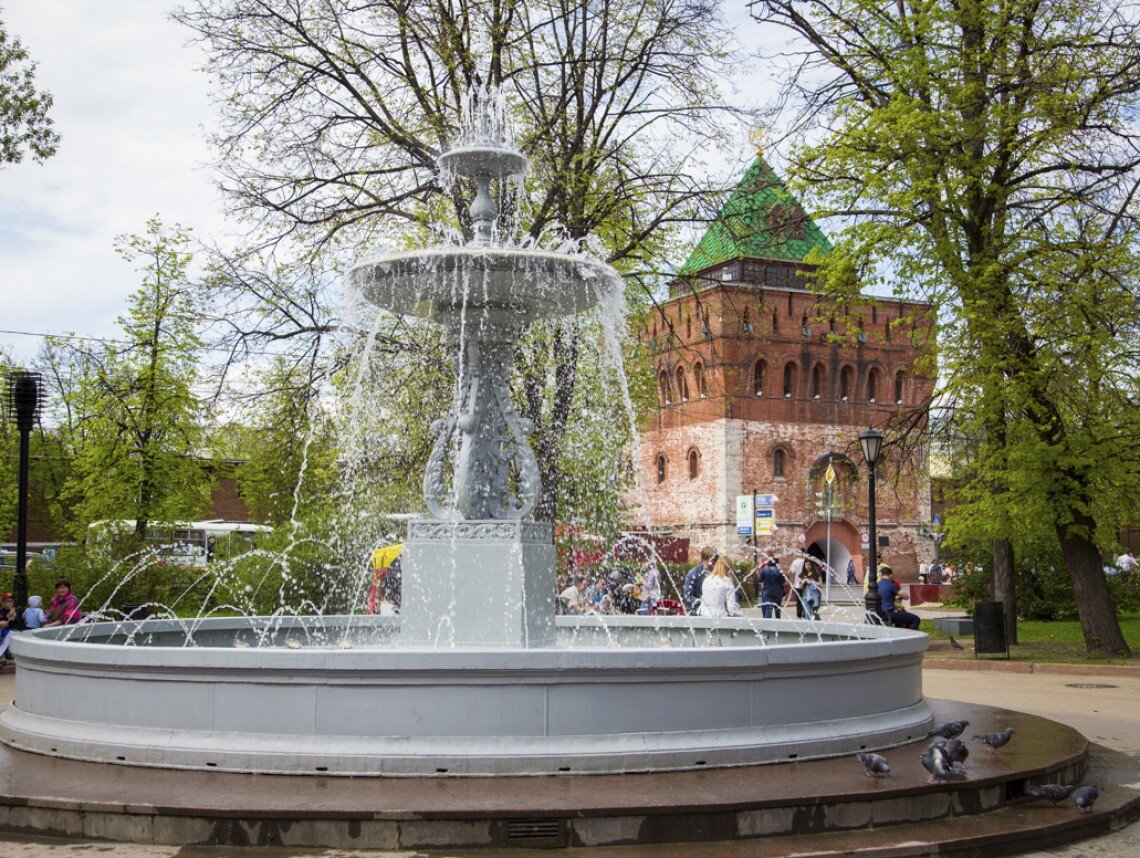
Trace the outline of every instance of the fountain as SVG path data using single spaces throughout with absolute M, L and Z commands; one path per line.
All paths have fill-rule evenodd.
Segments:
M 894 746 L 925 736 L 934 719 L 921 691 L 925 635 L 870 625 L 682 616 L 554 617 L 554 555 L 550 523 L 529 520 L 540 490 L 538 467 L 506 382 L 515 344 L 532 320 L 578 314 L 620 297 L 622 284 L 614 270 L 586 255 L 507 246 L 496 239 L 498 208 L 491 191 L 522 173 L 526 163 L 493 113 L 476 109 L 462 139 L 439 158 L 444 173 L 476 183 L 470 215 L 475 239 L 464 245 L 388 254 L 356 266 L 349 281 L 376 307 L 444 326 L 456 351 L 459 374 L 452 412 L 433 426 L 435 445 L 423 480 L 424 502 L 432 517 L 409 522 L 405 544 L 403 604 L 401 617 L 338 616 L 206 618 L 188 627 L 177 619 L 104 622 L 21 635 L 12 646 L 19 661 L 16 700 L 0 717 L 3 742 L 35 753 L 129 765 L 268 773 L 395 776 L 526 775 L 682 770 L 801 760 Z

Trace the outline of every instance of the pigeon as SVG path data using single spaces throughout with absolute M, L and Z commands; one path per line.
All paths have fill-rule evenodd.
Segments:
M 931 747 L 942 747 L 945 751 L 951 763 L 960 765 L 964 770 L 964 764 L 969 755 L 969 751 L 966 744 L 956 739 L 940 739 L 932 743 Z
M 1068 797 L 1074 791 L 1075 785 L 1045 784 L 1035 787 L 1027 787 L 1024 793 L 1028 796 L 1036 798 L 1044 798 L 1050 801 L 1054 807 L 1057 807 L 1059 802 Z
M 951 648 L 955 650 L 964 650 L 964 648 L 953 636 L 949 636 L 949 641 Z
M 1073 794 L 1074 802 L 1081 813 L 1084 814 L 1092 810 L 1095 803 L 1101 792 L 1101 788 L 1093 785 L 1080 787 Z
M 947 780 L 953 776 L 965 773 L 960 765 L 952 763 L 942 746 L 933 746 L 919 756 L 924 768 L 930 773 L 931 777 L 926 783 L 930 784 Z
M 885 758 L 880 755 L 869 752 L 864 752 L 855 755 L 859 762 L 863 764 L 867 776 L 872 777 L 887 776 L 892 772 L 889 764 Z
M 968 720 L 949 722 L 944 724 L 928 734 L 927 738 L 938 736 L 947 739 L 953 739 L 961 735 L 969 724 Z
M 987 745 L 991 753 L 1002 747 L 1009 742 L 1015 732 L 1013 727 L 1009 727 L 999 733 L 976 734 L 971 737 L 974 740 L 980 741 Z

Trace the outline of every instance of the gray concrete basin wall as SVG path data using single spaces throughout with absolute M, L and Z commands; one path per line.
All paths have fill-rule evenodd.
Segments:
M 177 621 L 143 621 L 134 632 L 152 645 L 132 646 L 94 641 L 123 639 L 125 628 L 110 623 L 21 634 L 12 645 L 19 662 L 15 702 L 0 717 L 0 738 L 13 747 L 61 756 L 128 764 L 244 771 L 361 775 L 472 775 L 622 772 L 755 764 L 834 755 L 906 743 L 930 730 L 933 716 L 921 693 L 921 660 L 927 638 L 917 633 L 863 626 L 847 627 L 857 639 L 827 640 L 817 624 L 774 621 L 609 617 L 603 630 L 594 618 L 558 618 L 558 634 L 602 635 L 615 644 L 571 649 L 436 649 L 364 646 L 363 641 L 392 632 L 393 623 L 369 618 L 322 618 L 319 627 L 296 618 L 276 638 L 299 641 L 301 648 L 234 648 L 258 623 L 243 619 L 205 620 L 192 631 L 196 646 L 171 645 L 187 632 Z M 621 638 L 635 641 L 655 627 L 690 645 L 618 646 Z M 723 637 L 735 634 L 752 643 L 728 646 Z M 84 635 L 86 642 L 61 638 Z

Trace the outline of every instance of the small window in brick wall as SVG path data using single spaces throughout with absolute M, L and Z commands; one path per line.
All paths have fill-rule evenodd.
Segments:
M 903 371 L 900 371 L 896 373 L 894 385 L 895 388 L 894 393 L 895 402 L 900 405 L 904 403 L 903 390 L 905 378 Z
M 692 480 L 698 476 L 699 470 L 699 453 L 695 450 L 690 450 L 688 457 L 689 479 Z
M 776 449 L 773 454 L 773 475 L 776 477 L 785 477 L 785 452 L 781 449 Z
M 755 396 L 759 397 L 763 396 L 763 392 L 765 380 L 765 361 L 759 360 L 754 364 L 753 377 L 753 392 Z
M 656 461 L 656 469 L 657 483 L 660 484 L 664 482 L 666 478 L 666 459 L 663 454 L 659 454 Z

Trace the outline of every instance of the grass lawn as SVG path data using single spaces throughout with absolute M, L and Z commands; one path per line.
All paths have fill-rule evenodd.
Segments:
M 1085 650 L 1083 637 L 1078 620 L 1064 621 L 1019 621 L 1017 627 L 1019 643 L 1011 648 L 1011 660 L 1035 662 L 1083 662 L 1135 664 L 1138 659 L 1111 659 L 1088 655 Z M 928 657 L 973 659 L 973 637 L 958 639 L 965 649 L 960 651 L 951 648 L 947 635 L 935 631 L 931 620 L 923 619 L 920 630 L 931 636 L 931 646 L 927 653 Z M 1126 614 L 1119 618 L 1125 639 L 1135 654 L 1140 655 L 1140 614 Z

